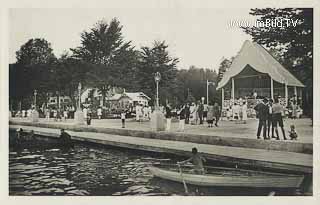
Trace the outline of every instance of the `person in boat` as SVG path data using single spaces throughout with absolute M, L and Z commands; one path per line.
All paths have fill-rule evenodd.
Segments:
M 193 147 L 195 148 L 192 148 L 192 156 L 188 159 L 184 161 L 178 162 L 179 165 L 186 164 L 184 163 L 190 162 L 194 165 L 193 170 L 190 171 L 193 172 L 197 174 L 203 174 L 205 173 L 204 169 L 203 162 L 206 162 L 206 159 L 199 154 L 197 148 Z

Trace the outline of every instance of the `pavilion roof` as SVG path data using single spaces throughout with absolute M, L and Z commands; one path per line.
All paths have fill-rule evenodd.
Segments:
M 274 80 L 280 83 L 290 86 L 304 87 L 304 85 L 275 59 L 266 49 L 257 43 L 253 43 L 248 40 L 244 42 L 244 43 L 240 51 L 232 63 L 229 69 L 224 73 L 223 77 L 219 83 L 217 89 L 224 87 L 229 81 L 233 77 L 237 76 L 246 66 L 246 65 L 250 65 L 255 70 L 262 73 L 267 74 Z

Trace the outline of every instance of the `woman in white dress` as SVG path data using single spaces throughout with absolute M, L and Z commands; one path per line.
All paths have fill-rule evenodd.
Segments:
M 194 125 L 195 123 L 196 125 L 196 121 L 197 111 L 195 103 L 192 103 L 191 107 L 190 105 L 190 115 L 191 119 L 190 120 L 190 124 Z
M 244 124 L 246 124 L 247 116 L 247 105 L 245 101 L 244 100 L 242 107 L 242 119 Z

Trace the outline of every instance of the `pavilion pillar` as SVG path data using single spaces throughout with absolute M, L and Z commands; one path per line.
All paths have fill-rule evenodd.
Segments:
M 234 82 L 234 78 L 232 78 L 232 90 L 231 97 L 234 104 L 235 101 L 235 93 Z
M 270 79 L 271 87 L 270 85 L 271 95 L 271 99 L 275 98 L 274 97 L 274 89 L 273 84 L 273 80 L 270 76 L 271 81 Z
M 297 94 L 297 88 L 298 87 L 294 86 L 294 94 L 297 98 L 298 95 Z
M 288 103 L 288 87 L 286 82 L 285 84 L 285 104 L 287 107 Z
M 222 88 L 222 101 L 221 106 L 222 110 L 224 107 L 223 108 L 224 104 L 224 88 Z

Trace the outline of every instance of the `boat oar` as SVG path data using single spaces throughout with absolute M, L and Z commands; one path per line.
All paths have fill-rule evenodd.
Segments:
M 185 181 L 183 176 L 181 167 L 179 163 L 178 164 L 179 170 L 182 181 L 184 186 L 185 192 L 187 195 L 188 193 L 188 189 Z

